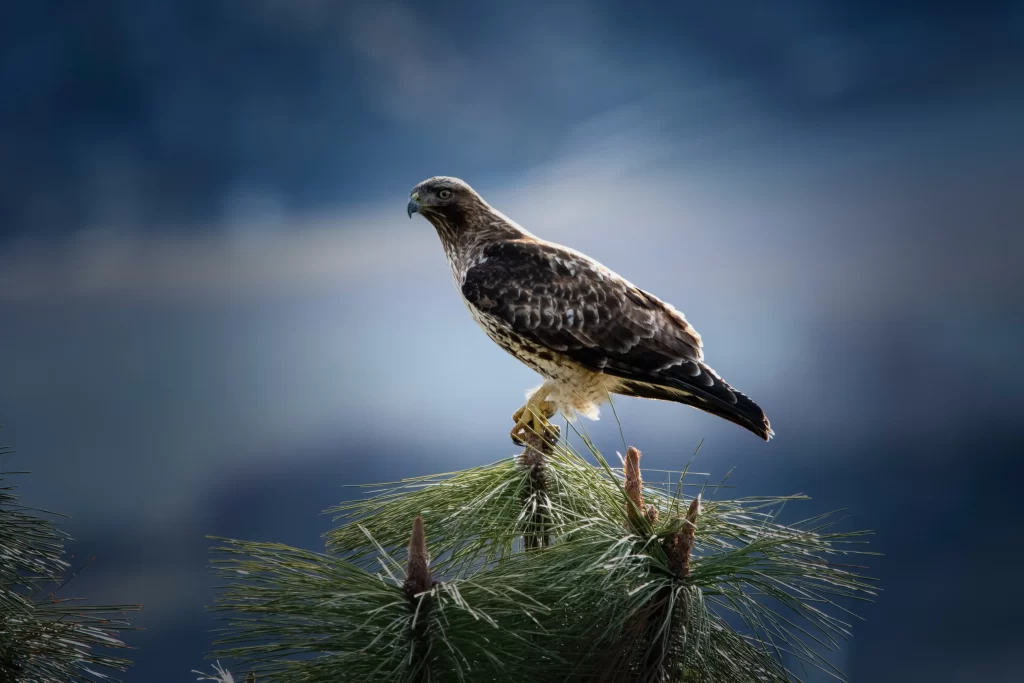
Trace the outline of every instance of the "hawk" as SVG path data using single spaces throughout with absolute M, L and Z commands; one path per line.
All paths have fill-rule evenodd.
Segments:
M 600 405 L 612 394 L 680 402 L 730 421 L 768 441 L 774 434 L 760 406 L 730 386 L 705 363 L 701 337 L 681 312 L 580 252 L 538 238 L 495 209 L 461 179 L 439 176 L 423 181 L 413 189 L 407 208 L 409 217 L 418 212 L 432 224 L 440 237 L 453 277 L 473 317 L 493 341 L 546 379 L 514 416 L 512 438 L 518 442 L 524 428 L 540 432 L 558 411 L 571 418 L 573 411 L 597 420 Z

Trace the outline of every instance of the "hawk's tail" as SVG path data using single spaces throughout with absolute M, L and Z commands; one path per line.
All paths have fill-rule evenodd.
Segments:
M 702 363 L 690 361 L 662 370 L 648 380 L 624 379 L 622 388 L 618 393 L 645 398 L 672 401 L 689 405 L 732 422 L 752 432 L 767 441 L 774 435 L 768 419 L 763 411 L 756 403 L 721 379 L 714 370 Z

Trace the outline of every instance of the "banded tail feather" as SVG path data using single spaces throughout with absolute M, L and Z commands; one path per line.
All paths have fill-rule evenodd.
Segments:
M 691 406 L 734 423 L 752 432 L 768 442 L 774 434 L 763 410 L 744 394 L 734 389 L 707 365 L 697 361 L 689 361 L 663 369 L 652 375 L 649 381 L 623 378 L 622 388 L 619 393 L 642 398 L 671 401 Z

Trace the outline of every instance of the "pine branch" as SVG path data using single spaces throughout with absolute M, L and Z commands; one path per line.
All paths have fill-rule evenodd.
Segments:
M 72 598 L 61 597 L 62 590 L 76 574 L 67 575 L 72 567 L 63 559 L 64 545 L 68 537 L 47 520 L 39 516 L 40 512 L 19 505 L 12 486 L 0 487 L 0 681 L 76 681 L 113 680 L 95 669 L 122 671 L 130 664 L 127 660 L 99 652 L 100 649 L 126 649 L 118 633 L 130 628 L 125 612 L 137 610 L 139 606 L 87 606 Z
M 328 510 L 341 525 L 326 535 L 328 551 L 365 567 L 374 566 L 376 548 L 368 544 L 359 527 L 365 527 L 388 553 L 399 559 L 404 557 L 409 520 L 421 515 L 432 532 L 437 567 L 447 575 L 462 575 L 503 560 L 532 543 L 543 545 L 572 519 L 586 513 L 588 501 L 575 495 L 578 490 L 601 479 L 601 473 L 563 445 L 537 441 L 529 439 L 522 455 L 464 471 L 408 479 L 389 485 L 372 485 L 369 497 L 350 501 Z
M 531 631 L 511 630 L 502 625 L 533 623 L 533 616 L 549 609 L 514 589 L 468 579 L 438 582 L 431 577 L 422 518 L 415 519 L 405 570 L 367 533 L 368 540 L 379 548 L 380 573 L 372 574 L 348 561 L 279 545 L 223 540 L 214 566 L 222 576 L 234 579 L 218 600 L 218 608 L 233 613 L 217 644 L 230 646 L 214 656 L 238 658 L 253 666 L 261 680 L 278 681 L 392 681 L 401 682 L 511 680 L 507 665 L 527 666 L 529 660 L 510 658 L 508 650 L 499 649 L 502 643 L 525 642 Z
M 861 554 L 860 532 L 834 532 L 832 514 L 782 526 L 775 518 L 784 505 L 803 496 L 718 501 L 682 495 L 687 471 L 657 486 L 643 483 L 639 450 L 628 448 L 622 472 L 614 471 L 594 448 L 595 467 L 564 443 L 530 442 L 521 456 L 480 468 L 401 482 L 333 510 L 343 525 L 328 534 L 328 556 L 275 545 L 225 541 L 217 566 L 231 579 L 217 606 L 233 614 L 218 657 L 237 656 L 272 681 L 380 680 L 385 681 L 710 681 L 739 682 L 796 680 L 786 663 L 799 662 L 839 675 L 827 658 L 850 633 L 844 618 L 851 600 L 871 599 L 873 586 L 850 561 Z M 426 530 L 435 561 L 427 560 Z
M 548 488 L 548 461 L 553 454 L 558 441 L 559 429 L 554 425 L 549 425 L 550 431 L 543 435 L 525 430 L 520 434 L 524 444 L 524 450 L 518 459 L 517 466 L 528 474 L 527 484 L 523 489 L 521 506 L 526 514 L 521 532 L 523 549 L 531 550 L 551 545 L 551 504 Z

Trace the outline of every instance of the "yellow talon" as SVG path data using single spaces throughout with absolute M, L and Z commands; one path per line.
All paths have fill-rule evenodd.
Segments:
M 544 400 L 548 392 L 542 390 L 535 394 L 519 409 L 512 416 L 515 425 L 509 434 L 512 441 L 518 445 L 525 445 L 523 438 L 526 433 L 532 433 L 550 440 L 557 439 L 559 429 L 555 426 L 550 424 L 549 419 L 557 413 L 557 406 L 552 402 Z

